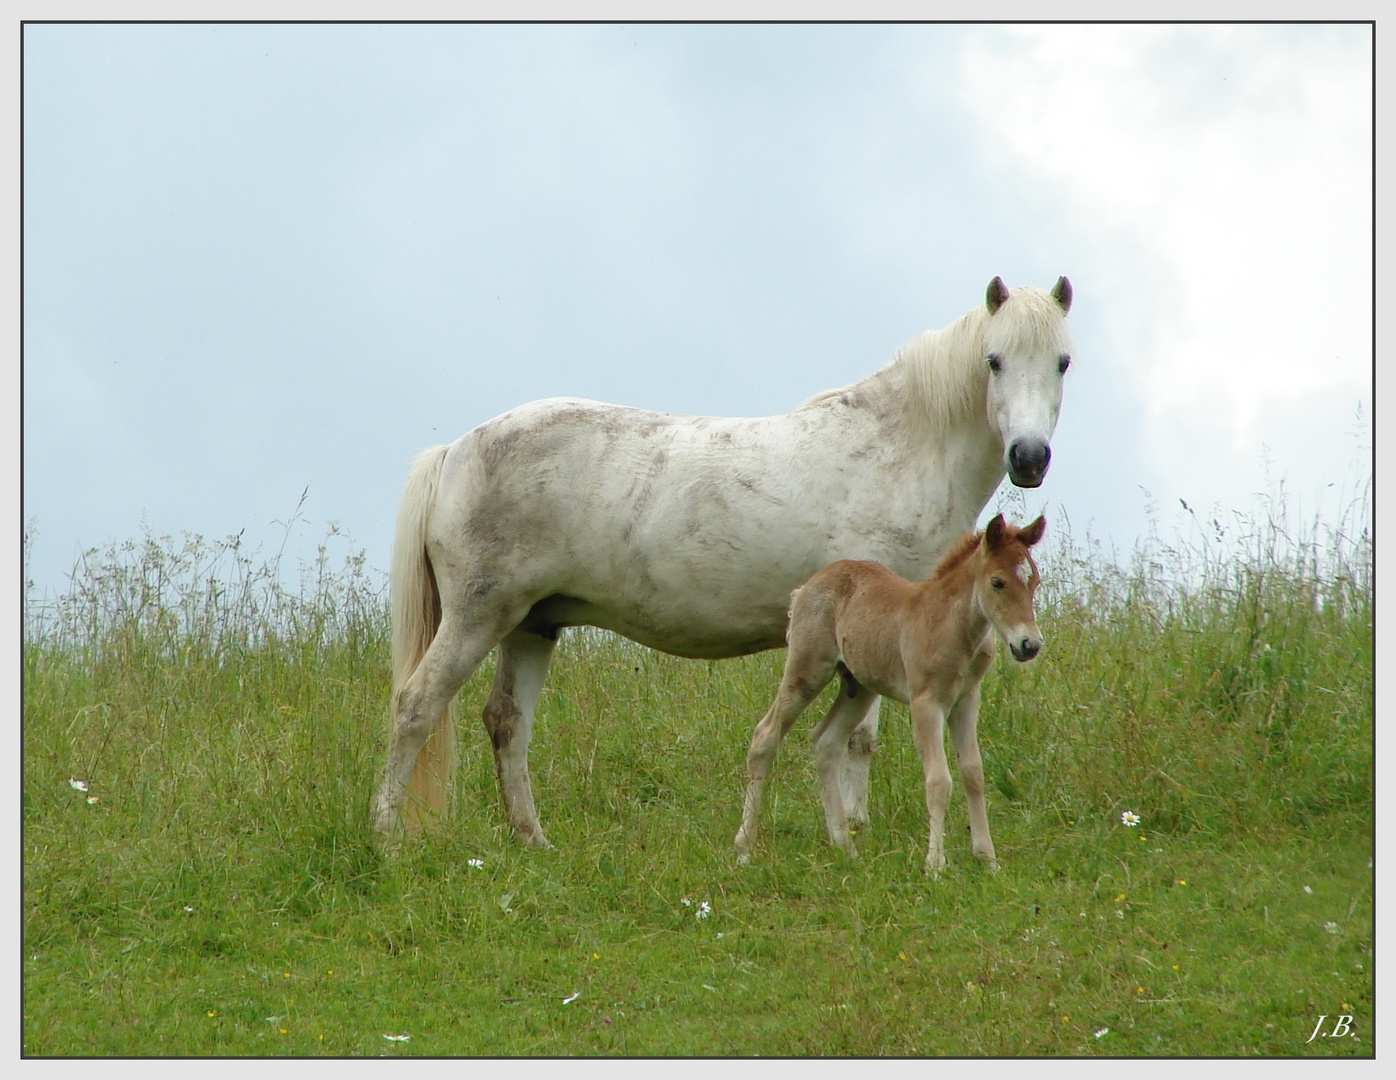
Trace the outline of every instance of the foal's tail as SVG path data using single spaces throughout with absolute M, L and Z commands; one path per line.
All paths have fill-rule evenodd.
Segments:
M 390 573 L 393 685 L 389 723 L 395 725 L 396 706 L 401 688 L 417 667 L 436 634 L 441 618 L 441 604 L 435 576 L 426 551 L 426 529 L 447 447 L 437 446 L 420 453 L 413 462 L 399 509 Z M 406 792 L 402 820 L 409 833 L 419 831 L 423 823 L 444 813 L 449 779 L 454 761 L 454 733 L 453 710 L 449 704 L 439 717 L 415 761 Z
M 803 585 L 797 587 L 791 591 L 787 611 L 787 618 L 786 635 L 788 643 L 790 627 L 793 619 L 795 606 L 798 598 L 803 588 Z

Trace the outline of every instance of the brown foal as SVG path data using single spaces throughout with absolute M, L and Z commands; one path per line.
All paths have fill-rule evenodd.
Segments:
M 781 741 L 798 716 L 838 672 L 849 697 L 881 695 L 909 704 L 915 740 L 923 765 L 930 827 L 925 868 L 935 874 L 946 865 L 942 844 L 945 814 L 952 785 L 942 733 L 948 723 L 967 797 L 973 855 L 998 869 L 985 808 L 983 771 L 977 740 L 979 685 L 995 654 L 995 634 L 1003 638 L 1017 662 L 1032 660 L 1043 646 L 1032 604 L 1040 576 L 1028 550 L 1041 539 L 1046 524 L 1043 516 L 1019 530 L 997 515 L 982 533 L 968 534 L 952 547 L 929 578 L 917 584 L 906 581 L 876 562 L 844 560 L 827 565 L 792 593 L 784 673 L 774 703 L 755 730 L 748 756 L 748 781 L 741 827 L 735 839 L 739 861 L 747 862 L 757 833 L 762 787 Z M 840 782 L 852 727 L 864 711 L 833 708 L 812 735 L 830 842 L 856 858 Z

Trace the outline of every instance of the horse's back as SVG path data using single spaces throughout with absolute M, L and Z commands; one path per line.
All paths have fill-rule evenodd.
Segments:
M 818 554 L 797 539 L 802 514 L 780 469 L 780 418 L 754 419 L 676 416 L 569 397 L 532 402 L 482 424 L 453 443 L 447 453 L 431 527 L 432 560 L 461 568 L 464 586 L 484 580 L 505 582 L 510 592 L 566 616 L 558 625 L 593 624 L 616 630 L 644 643 L 686 655 L 732 655 L 780 645 L 789 588 L 808 574 L 805 562 Z M 462 583 L 444 580 L 445 593 Z

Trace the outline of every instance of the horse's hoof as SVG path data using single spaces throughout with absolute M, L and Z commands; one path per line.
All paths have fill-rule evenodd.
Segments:
M 380 839 L 386 839 L 390 837 L 396 832 L 398 821 L 398 812 L 392 808 L 378 810 L 375 814 L 372 828 Z
M 933 855 L 928 855 L 924 865 L 925 871 L 933 877 L 938 878 L 941 870 L 945 868 L 946 864 L 946 859 L 942 853 L 938 853 Z
M 372 841 L 382 856 L 389 858 L 396 856 L 401 850 L 404 837 L 403 829 L 393 827 L 385 828 L 375 823 L 372 837 Z
M 751 859 L 750 852 L 737 852 L 736 861 L 738 865 L 748 865 Z

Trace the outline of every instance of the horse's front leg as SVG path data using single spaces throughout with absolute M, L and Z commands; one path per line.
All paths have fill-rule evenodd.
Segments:
M 977 721 L 979 705 L 979 686 L 977 683 L 966 691 L 950 712 L 948 724 L 956 753 L 959 772 L 966 791 L 973 856 L 984 861 L 991 870 L 998 870 L 998 865 L 988 823 L 985 799 L 983 766 L 977 742 Z
M 945 709 L 932 693 L 924 691 L 913 696 L 910 706 L 914 737 L 923 768 L 929 830 L 925 869 L 937 876 L 945 864 L 943 845 L 944 822 L 952 785 L 944 744 Z
M 483 715 L 484 725 L 491 741 L 505 810 L 511 828 L 527 845 L 539 847 L 550 846 L 539 822 L 532 793 L 527 757 L 535 708 L 548 670 L 555 645 L 554 641 L 526 631 L 513 631 L 500 642 L 494 682 Z

